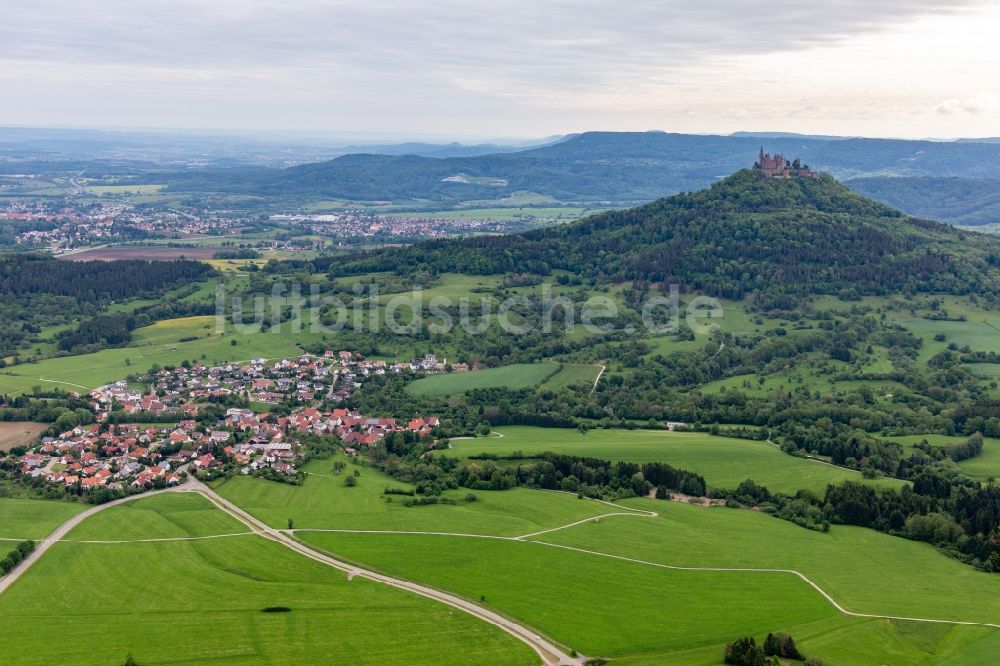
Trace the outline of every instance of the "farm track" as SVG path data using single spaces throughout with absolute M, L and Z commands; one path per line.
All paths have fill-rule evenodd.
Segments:
M 192 478 L 187 483 L 193 485 L 191 491 L 201 493 L 219 508 L 254 530 L 259 530 L 264 538 L 269 538 L 313 560 L 345 572 L 350 580 L 355 577 L 360 577 L 418 594 L 448 605 L 474 616 L 495 626 L 528 645 L 538 654 L 543 663 L 551 665 L 583 665 L 587 658 L 580 656 L 571 656 L 530 628 L 519 624 L 495 612 L 477 605 L 462 598 L 424 585 L 395 578 L 336 559 L 304 545 L 285 532 L 271 528 L 216 493 L 211 488 Z
M 596 391 L 599 382 L 601 378 L 606 370 L 606 365 L 599 365 L 600 370 L 597 376 L 594 381 L 593 385 L 590 392 L 592 394 Z
M 968 621 L 857 612 L 845 608 L 829 593 L 803 573 L 795 569 L 775 568 L 678 566 L 538 540 L 534 537 L 617 516 L 657 518 L 658 512 L 625 507 L 601 500 L 592 500 L 620 510 L 580 520 L 552 528 L 518 536 L 504 536 L 443 532 L 422 531 L 304 528 L 288 530 L 273 529 L 219 495 L 215 491 L 196 479 L 190 478 L 184 485 L 120 499 L 90 508 L 71 518 L 57 528 L 15 569 L 0 580 L 0 595 L 10 587 L 55 543 L 105 544 L 145 543 L 206 540 L 242 536 L 258 536 L 272 540 L 306 557 L 346 573 L 349 580 L 357 576 L 414 593 L 450 606 L 490 623 L 530 646 L 547 665 L 583 665 L 587 657 L 571 656 L 530 628 L 455 595 L 424 585 L 385 575 L 327 555 L 295 539 L 294 534 L 300 532 L 324 532 L 358 534 L 415 535 L 486 539 L 527 543 L 667 570 L 713 573 L 779 574 L 796 576 L 816 591 L 841 614 L 851 617 L 965 626 L 979 626 L 1000 629 L 999 623 Z M 194 492 L 202 495 L 214 505 L 251 529 L 245 532 L 212 535 L 125 540 L 74 540 L 62 538 L 84 520 L 103 510 L 131 501 L 168 492 Z M 22 539 L 1 538 L 0 541 L 18 541 Z
M 56 543 L 60 542 L 65 535 L 87 518 L 99 512 L 135 499 L 134 496 L 116 500 L 90 508 L 72 517 L 54 530 L 49 536 L 39 542 L 34 550 L 12 571 L 0 579 L 0 595 L 13 584 Z M 143 495 L 145 497 L 175 491 L 175 488 L 152 491 Z

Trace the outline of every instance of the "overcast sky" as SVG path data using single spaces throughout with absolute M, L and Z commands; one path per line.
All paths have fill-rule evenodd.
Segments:
M 737 130 L 774 130 L 873 136 L 940 137 L 1000 135 L 1000 3 L 979 1 L 891 0 L 886 1 L 732 0 L 490 0 L 486 1 L 320 0 L 5 0 L 0 28 L 0 125 L 319 131 L 332 134 L 359 132 L 467 139 L 543 136 L 594 129 L 728 133 Z

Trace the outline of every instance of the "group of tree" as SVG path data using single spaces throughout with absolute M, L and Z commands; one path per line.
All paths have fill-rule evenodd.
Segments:
M 133 316 L 123 313 L 100 315 L 84 320 L 74 329 L 69 329 L 56 334 L 59 349 L 66 351 L 83 352 L 108 347 L 120 346 L 132 341 L 132 332 L 136 327 L 136 320 Z
M 724 651 L 724 662 L 736 666 L 780 666 L 782 659 L 787 660 L 804 661 L 805 666 L 822 666 L 823 662 L 818 658 L 814 657 L 807 659 L 800 653 L 793 639 L 789 634 L 782 632 L 768 634 L 763 644 L 758 644 L 753 636 L 745 636 L 727 644 Z
M 18 542 L 15 548 L 8 552 L 6 556 L 0 561 L 0 575 L 5 575 L 11 571 L 27 557 L 35 548 L 35 542 L 30 540 Z
M 483 458 L 460 461 L 440 450 L 446 440 L 435 440 L 432 436 L 416 437 L 408 433 L 395 433 L 382 444 L 373 448 L 369 454 L 372 463 L 383 472 L 398 480 L 414 484 L 416 493 L 422 495 L 438 495 L 447 490 L 462 487 L 474 490 L 503 490 L 519 486 L 573 492 L 589 497 L 614 498 L 645 496 L 658 489 L 703 497 L 707 491 L 705 480 L 700 475 L 659 462 L 641 464 L 551 453 L 516 460 L 517 465 L 499 465 L 494 460 Z

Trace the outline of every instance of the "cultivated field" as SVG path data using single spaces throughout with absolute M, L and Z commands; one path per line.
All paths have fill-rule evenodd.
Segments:
M 48 428 L 50 424 L 45 423 L 23 422 L 0 422 L 0 452 L 7 452 L 13 447 L 26 445 L 34 442 L 43 431 Z
M 791 627 L 800 623 L 835 617 L 835 611 L 799 581 L 786 576 L 732 573 L 683 572 L 644 566 L 532 543 L 435 536 L 308 533 L 302 535 L 308 542 L 387 572 L 429 583 L 471 599 L 485 599 L 485 604 L 519 619 L 589 656 L 625 656 L 684 649 L 709 643 L 722 644 L 733 636 Z M 713 663 L 719 663 L 722 652 L 720 644 Z
M 658 511 L 659 517 L 648 520 L 608 520 L 599 525 L 588 524 L 544 536 L 546 541 L 649 561 L 687 567 L 766 567 L 795 569 L 804 573 L 850 611 L 992 623 L 1000 620 L 1000 579 L 941 554 L 933 546 L 858 527 L 834 525 L 829 533 L 809 530 L 759 512 L 712 507 L 707 509 L 682 503 L 635 499 L 622 502 L 625 506 Z
M 504 436 L 452 441 L 450 451 L 463 456 L 487 453 L 506 455 L 519 451 L 529 455 L 549 452 L 642 463 L 658 461 L 702 474 L 711 487 L 734 489 L 745 479 L 750 478 L 774 491 L 792 494 L 800 489 L 808 489 L 822 495 L 827 485 L 847 480 L 866 481 L 860 473 L 820 462 L 794 457 L 781 452 L 776 446 L 765 442 L 715 436 L 706 433 L 672 432 L 657 430 L 627 430 L 593 429 L 584 434 L 574 429 L 540 428 L 528 426 L 507 426 L 497 430 Z M 893 479 L 885 478 L 869 481 L 883 487 L 901 487 L 903 482 Z
M 125 543 L 58 543 L 0 598 L 0 613 L 4 618 L 4 663 L 18 665 L 64 663 L 101 665 L 122 663 L 130 652 L 139 664 L 214 663 L 239 664 L 327 664 L 331 663 L 388 664 L 438 663 L 447 664 L 535 664 L 536 656 L 527 646 L 485 623 L 430 600 L 361 579 L 347 581 L 344 574 L 295 553 L 279 544 L 255 535 L 186 540 L 142 542 L 132 540 L 246 532 L 246 527 L 221 513 L 198 495 L 147 498 L 106 511 L 67 535 L 70 540 L 96 536 Z M 289 612 L 262 612 L 267 607 L 286 607 Z
M 480 491 L 474 503 L 456 506 L 403 507 L 382 498 L 384 486 L 406 487 L 364 466 L 354 489 L 320 469 L 333 461 L 315 461 L 309 465 L 313 473 L 302 487 L 282 486 L 246 477 L 222 482 L 218 492 L 278 528 L 293 517 L 298 539 L 364 565 L 451 591 L 517 618 L 547 636 L 591 656 L 605 655 L 627 664 L 719 664 L 723 643 L 741 634 L 791 630 L 807 654 L 816 654 L 831 663 L 920 664 L 926 663 L 985 664 L 1000 644 L 1000 631 L 990 628 L 854 617 L 845 614 L 798 575 L 773 569 L 800 570 L 848 611 L 909 617 L 996 623 L 1000 618 L 1000 580 L 945 556 L 931 546 L 861 528 L 834 525 L 829 534 L 808 530 L 759 512 L 641 499 L 625 500 L 617 508 L 566 494 L 532 490 Z M 751 569 L 755 571 L 684 571 L 658 565 Z M 471 442 L 505 443 L 509 436 Z

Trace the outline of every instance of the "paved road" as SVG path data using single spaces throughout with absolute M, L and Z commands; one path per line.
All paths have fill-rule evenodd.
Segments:
M 134 500 L 168 492 L 199 492 L 222 510 L 228 513 L 263 537 L 272 539 L 304 556 L 347 573 L 349 580 L 354 577 L 362 577 L 421 595 L 456 608 L 496 626 L 532 647 L 546 665 L 550 666 L 563 665 L 581 666 L 585 661 L 584 657 L 572 657 L 533 631 L 496 613 L 456 596 L 422 585 L 380 574 L 331 557 L 313 550 L 284 533 L 265 524 L 219 495 L 212 489 L 192 476 L 181 486 L 135 495 L 92 507 L 69 519 L 38 544 L 35 550 L 15 569 L 0 579 L 0 595 L 10 587 L 46 552 L 84 520 L 103 510 Z
M 8 588 L 50 548 L 82 521 L 100 511 L 133 500 L 167 492 L 198 492 L 261 536 L 272 539 L 309 558 L 347 573 L 349 579 L 358 576 L 415 593 L 451 606 L 497 626 L 532 647 L 547 665 L 579 666 L 585 663 L 586 657 L 572 657 L 531 630 L 500 615 L 461 598 L 426 586 L 395 578 L 362 568 L 315 551 L 291 537 L 287 532 L 270 527 L 222 497 L 206 485 L 192 477 L 181 486 L 124 498 L 90 508 L 68 520 L 47 537 L 16 569 L 0 580 L 0 595 Z M 676 566 L 537 540 L 531 537 L 594 520 L 590 518 L 552 529 L 517 537 L 503 537 L 463 534 L 448 535 L 520 541 L 659 568 L 685 571 L 790 574 L 798 577 L 813 588 L 841 613 L 852 617 L 902 620 L 918 622 L 990 627 L 1000 629 L 1000 624 L 994 623 L 874 614 L 850 611 L 837 602 L 832 596 L 801 572 L 794 569 Z M 605 515 L 625 515 L 655 517 L 657 512 L 629 508 L 630 513 L 610 513 Z M 600 500 L 594 500 L 619 509 L 624 507 Z M 314 530 L 356 532 L 361 530 Z M 210 538 L 233 535 L 216 535 Z
M 361 577 L 409 591 L 454 607 L 502 629 L 532 647 L 545 663 L 551 665 L 582 665 L 587 659 L 581 656 L 572 657 L 533 631 L 501 615 L 454 595 L 423 585 L 395 578 L 342 561 L 318 552 L 299 542 L 283 531 L 272 528 L 218 494 L 200 481 L 191 477 L 185 485 L 188 490 L 202 493 L 217 506 L 239 520 L 252 529 L 311 559 L 347 573 L 348 578 Z

